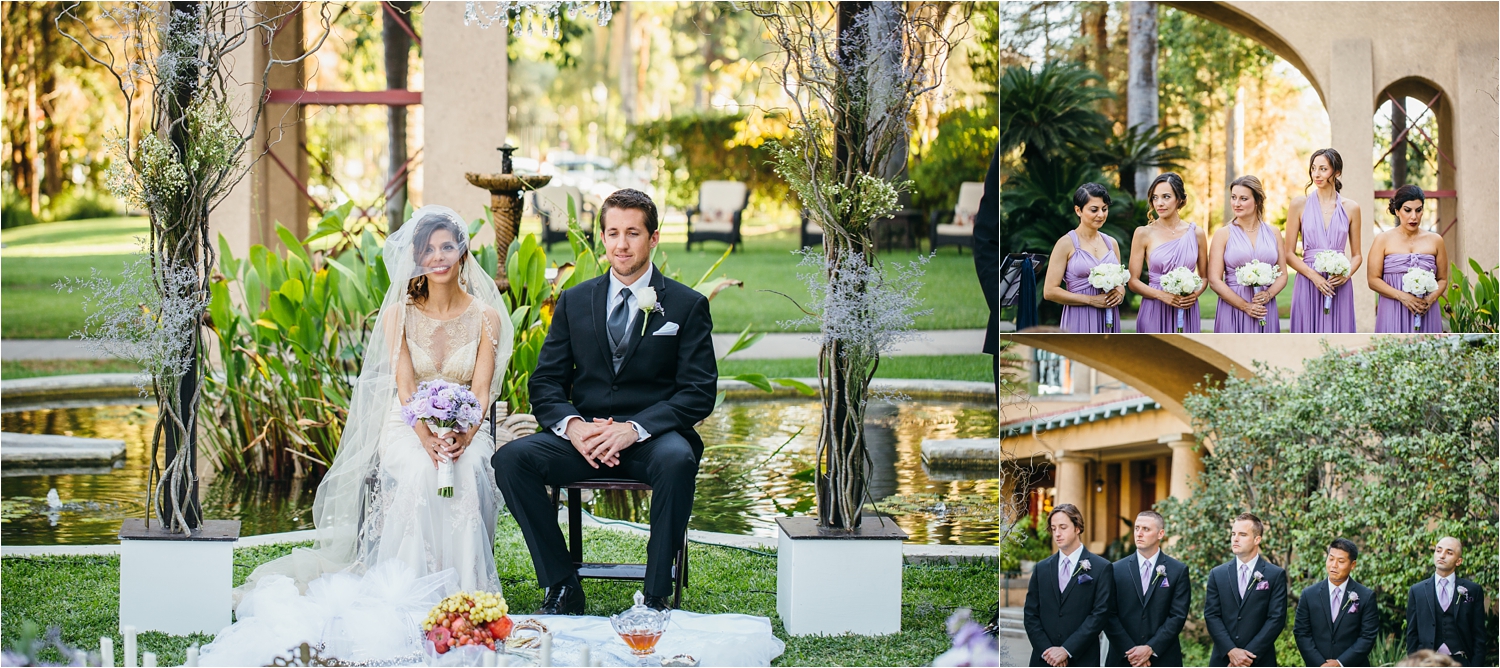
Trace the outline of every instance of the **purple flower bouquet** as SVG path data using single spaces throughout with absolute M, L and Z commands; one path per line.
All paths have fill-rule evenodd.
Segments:
M 402 410 L 404 421 L 413 428 L 418 421 L 425 422 L 437 437 L 444 438 L 451 432 L 465 433 L 480 423 L 483 417 L 478 399 L 468 387 L 442 380 L 433 380 L 421 384 Z M 454 473 L 452 462 L 445 457 L 438 465 L 438 496 L 453 497 Z

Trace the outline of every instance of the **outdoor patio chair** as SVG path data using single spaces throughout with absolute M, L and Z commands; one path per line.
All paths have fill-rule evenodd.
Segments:
M 582 490 L 608 490 L 651 491 L 650 485 L 630 479 L 601 477 L 577 482 L 552 488 L 552 497 L 554 508 L 559 505 L 561 490 L 566 489 L 568 493 L 568 547 L 579 578 L 636 581 L 645 582 L 646 564 L 583 562 Z M 688 542 L 685 534 L 680 550 L 675 555 L 671 566 L 674 582 L 672 609 L 680 609 L 682 590 L 688 586 Z
M 959 247 L 961 253 L 964 247 L 973 247 L 973 237 L 975 222 L 983 192 L 984 185 L 980 182 L 964 182 L 960 188 L 958 200 L 952 212 L 950 221 L 946 223 L 939 222 L 947 212 L 941 211 L 934 212 L 931 222 L 932 231 L 931 238 L 931 251 L 945 245 L 953 245 Z
M 703 241 L 722 241 L 739 250 L 741 243 L 741 230 L 742 214 L 748 203 L 748 189 L 745 183 L 736 181 L 705 181 L 700 188 L 698 204 L 687 209 L 687 249 L 691 250 L 693 243 L 698 242 L 701 248 Z M 699 218 L 695 224 L 694 217 Z
M 806 209 L 802 209 L 800 215 L 800 235 L 799 248 L 806 248 L 820 246 L 823 244 L 824 232 L 820 225 L 810 219 Z
M 530 193 L 532 209 L 541 218 L 543 227 L 542 242 L 549 254 L 553 243 L 568 241 L 568 201 L 571 196 L 578 217 L 579 225 L 583 230 L 586 238 L 592 241 L 596 211 L 591 203 L 586 202 L 580 189 L 575 186 L 546 186 Z

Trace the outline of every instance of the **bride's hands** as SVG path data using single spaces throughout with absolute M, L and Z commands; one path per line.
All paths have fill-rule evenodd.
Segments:
M 448 449 L 452 445 L 447 440 L 439 437 L 424 429 L 425 430 L 416 430 L 420 443 L 432 462 L 435 470 L 444 458 Z
M 447 451 L 450 457 L 455 461 L 464 453 L 478 433 L 479 428 L 478 425 L 466 432 L 454 432 L 450 433 L 448 441 L 449 445 Z

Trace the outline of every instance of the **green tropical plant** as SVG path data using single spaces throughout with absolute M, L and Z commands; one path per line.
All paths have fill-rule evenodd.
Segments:
M 1002 241 L 1002 253 L 1029 252 L 1049 254 L 1057 240 L 1079 225 L 1072 198 L 1078 187 L 1089 182 L 1101 183 L 1105 180 L 1099 168 L 1085 161 L 1048 161 L 1030 165 L 1007 181 L 1002 202 L 1002 228 L 1008 233 Z M 1128 261 L 1128 249 L 1136 225 L 1133 215 L 1133 201 L 1124 193 L 1114 191 L 1109 219 L 1101 231 L 1115 239 L 1119 248 L 1122 262 Z
M 1109 137 L 1095 155 L 1095 159 L 1101 166 L 1114 169 L 1119 180 L 1118 187 L 1133 199 L 1139 198 L 1135 188 L 1135 174 L 1142 169 L 1157 168 L 1171 170 L 1182 170 L 1182 162 L 1191 158 L 1188 150 L 1182 146 L 1165 146 L 1169 143 L 1180 141 L 1185 134 L 1185 130 L 1177 126 L 1163 126 L 1149 127 L 1133 126 Z
M 913 157 L 910 173 L 913 187 L 912 200 L 916 207 L 928 210 L 950 210 L 956 205 L 961 183 L 968 181 L 983 181 L 994 151 L 998 136 L 998 119 L 995 107 L 987 105 L 977 108 L 959 108 L 946 112 L 940 117 L 937 136 L 925 154 Z
M 1500 281 L 1496 274 L 1500 267 L 1486 271 L 1476 260 L 1470 258 L 1469 263 L 1476 276 L 1472 284 L 1457 263 L 1452 264 L 1450 287 L 1440 298 L 1441 306 L 1448 331 L 1460 333 L 1493 333 L 1497 331 L 1497 319 L 1500 315 Z
M 1070 153 L 1087 152 L 1097 147 L 1107 125 L 1107 119 L 1095 109 L 1096 102 L 1113 97 L 1109 91 L 1098 84 L 1099 75 L 1076 64 L 1060 61 L 1049 61 L 1036 70 L 1020 66 L 1007 67 L 1000 81 L 1000 149 L 1003 154 L 1021 147 L 1027 165 L 1057 158 Z

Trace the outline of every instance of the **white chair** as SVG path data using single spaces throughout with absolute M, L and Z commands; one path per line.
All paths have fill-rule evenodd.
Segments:
M 953 245 L 960 248 L 973 246 L 973 237 L 975 225 L 975 219 L 980 207 L 984 186 L 983 182 L 964 182 L 960 188 L 958 200 L 952 212 L 950 222 L 940 223 L 945 212 L 935 212 L 932 219 L 931 249 L 935 250 L 942 245 Z
M 691 250 L 692 244 L 711 240 L 725 242 L 738 249 L 740 245 L 742 214 L 748 203 L 748 189 L 746 183 L 735 181 L 706 181 L 700 187 L 698 204 L 687 209 L 687 249 Z
M 541 218 L 543 225 L 542 241 L 549 253 L 552 243 L 568 241 L 568 201 L 571 197 L 578 218 L 579 224 L 588 239 L 592 240 L 593 226 L 595 215 L 592 204 L 587 203 L 580 189 L 575 186 L 546 186 L 530 193 L 531 205 L 534 212 Z

